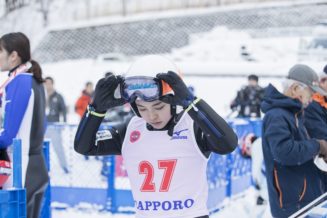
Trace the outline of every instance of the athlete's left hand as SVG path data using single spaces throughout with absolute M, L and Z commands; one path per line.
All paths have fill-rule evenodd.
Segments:
M 92 104 L 92 105 L 98 113 L 99 112 L 104 113 L 109 109 L 118 106 L 122 105 L 126 103 L 124 99 L 120 98 L 115 98 L 114 93 L 118 86 L 123 80 L 123 78 L 110 73 L 110 74 L 106 76 L 106 77 L 99 80 L 96 85 L 94 98 Z
M 162 96 L 158 99 L 166 103 L 174 105 L 179 105 L 183 107 L 183 108 L 187 108 L 192 102 L 195 98 L 194 96 L 187 87 L 179 75 L 178 76 L 175 72 L 169 71 L 167 72 L 169 73 L 161 73 L 157 74 L 157 78 L 164 81 L 165 82 L 173 89 L 174 93 L 175 94 L 170 94 Z

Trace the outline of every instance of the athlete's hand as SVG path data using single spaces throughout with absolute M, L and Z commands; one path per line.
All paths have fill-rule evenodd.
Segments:
M 160 96 L 160 100 L 166 103 L 174 105 L 179 105 L 183 107 L 183 108 L 187 108 L 193 101 L 195 98 L 194 96 L 187 87 L 183 81 L 175 72 L 169 71 L 167 72 L 169 73 L 161 73 L 157 74 L 157 78 L 164 81 L 165 82 L 173 89 L 174 93 L 174 94 L 165 95 L 161 97 Z
M 110 108 L 111 108 L 122 105 L 126 103 L 122 98 L 118 98 L 118 99 L 114 97 L 114 93 L 119 84 L 121 84 L 123 80 L 123 78 L 119 76 L 116 76 L 112 73 L 106 76 L 106 77 L 99 80 L 96 85 L 94 99 L 92 103 L 92 105 L 98 113 L 99 112 L 103 113 L 105 112 Z

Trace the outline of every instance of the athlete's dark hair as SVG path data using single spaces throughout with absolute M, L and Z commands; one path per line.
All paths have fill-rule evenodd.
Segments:
M 10 33 L 3 35 L 0 39 L 0 44 L 1 48 L 6 50 L 9 54 L 13 52 L 14 51 L 16 51 L 18 55 L 21 59 L 22 63 L 25 63 L 29 61 L 32 65 L 32 67 L 27 71 L 31 73 L 32 73 L 34 78 L 40 83 L 44 83 L 44 79 L 42 77 L 42 70 L 39 64 L 35 61 L 31 59 L 30 43 L 29 40 L 26 35 L 20 32 L 12 32 L 14 33 Z

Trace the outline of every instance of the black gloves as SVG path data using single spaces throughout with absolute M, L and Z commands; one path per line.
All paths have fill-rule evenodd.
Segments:
M 123 81 L 122 77 L 118 76 L 116 76 L 111 73 L 111 74 L 106 75 L 106 77 L 99 80 L 96 85 L 95 92 L 94 101 L 93 99 L 92 105 L 97 112 L 105 113 L 109 108 L 111 108 L 125 104 L 127 102 L 121 98 L 118 99 L 114 97 L 114 93 L 119 84 Z
M 92 105 L 97 112 L 104 113 L 110 108 L 122 105 L 126 103 L 125 99 L 119 98 L 115 98 L 114 95 L 115 91 L 119 84 L 123 83 L 123 78 L 119 76 L 116 76 L 112 74 L 108 74 L 105 78 L 100 79 L 96 85 L 95 92 L 94 101 L 93 99 Z M 195 98 L 182 80 L 176 73 L 170 71 L 167 73 L 159 73 L 156 77 L 160 80 L 162 80 L 168 84 L 173 90 L 175 94 L 161 96 L 159 100 L 169 104 L 182 106 L 183 108 L 187 108 L 194 100 Z
M 166 95 L 163 96 L 158 99 L 166 103 L 174 105 L 179 105 L 183 107 L 184 109 L 188 107 L 194 100 L 195 98 L 193 94 L 190 91 L 182 80 L 175 72 L 169 71 L 167 72 L 169 73 L 158 73 L 156 77 L 161 80 L 162 80 L 168 84 L 173 89 L 174 93 L 174 95 Z

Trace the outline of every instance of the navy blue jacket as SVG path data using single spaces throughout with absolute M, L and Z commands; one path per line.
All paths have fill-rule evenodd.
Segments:
M 318 169 L 313 162 L 313 158 L 319 153 L 319 143 L 314 139 L 310 139 L 304 126 L 302 105 L 299 100 L 290 98 L 278 92 L 276 88 L 270 84 L 265 91 L 265 96 L 260 108 L 265 114 L 263 121 L 262 134 L 263 151 L 266 168 L 266 172 L 269 198 L 272 215 L 275 217 L 287 217 L 306 205 L 323 193 L 323 189 L 319 174 Z
M 306 109 L 305 112 L 305 125 L 308 131 L 309 135 L 313 138 L 318 139 L 322 139 L 327 140 L 327 109 L 319 104 L 317 101 L 312 101 Z M 325 172 L 321 171 L 321 175 L 325 190 L 326 193 L 327 191 L 327 175 Z

